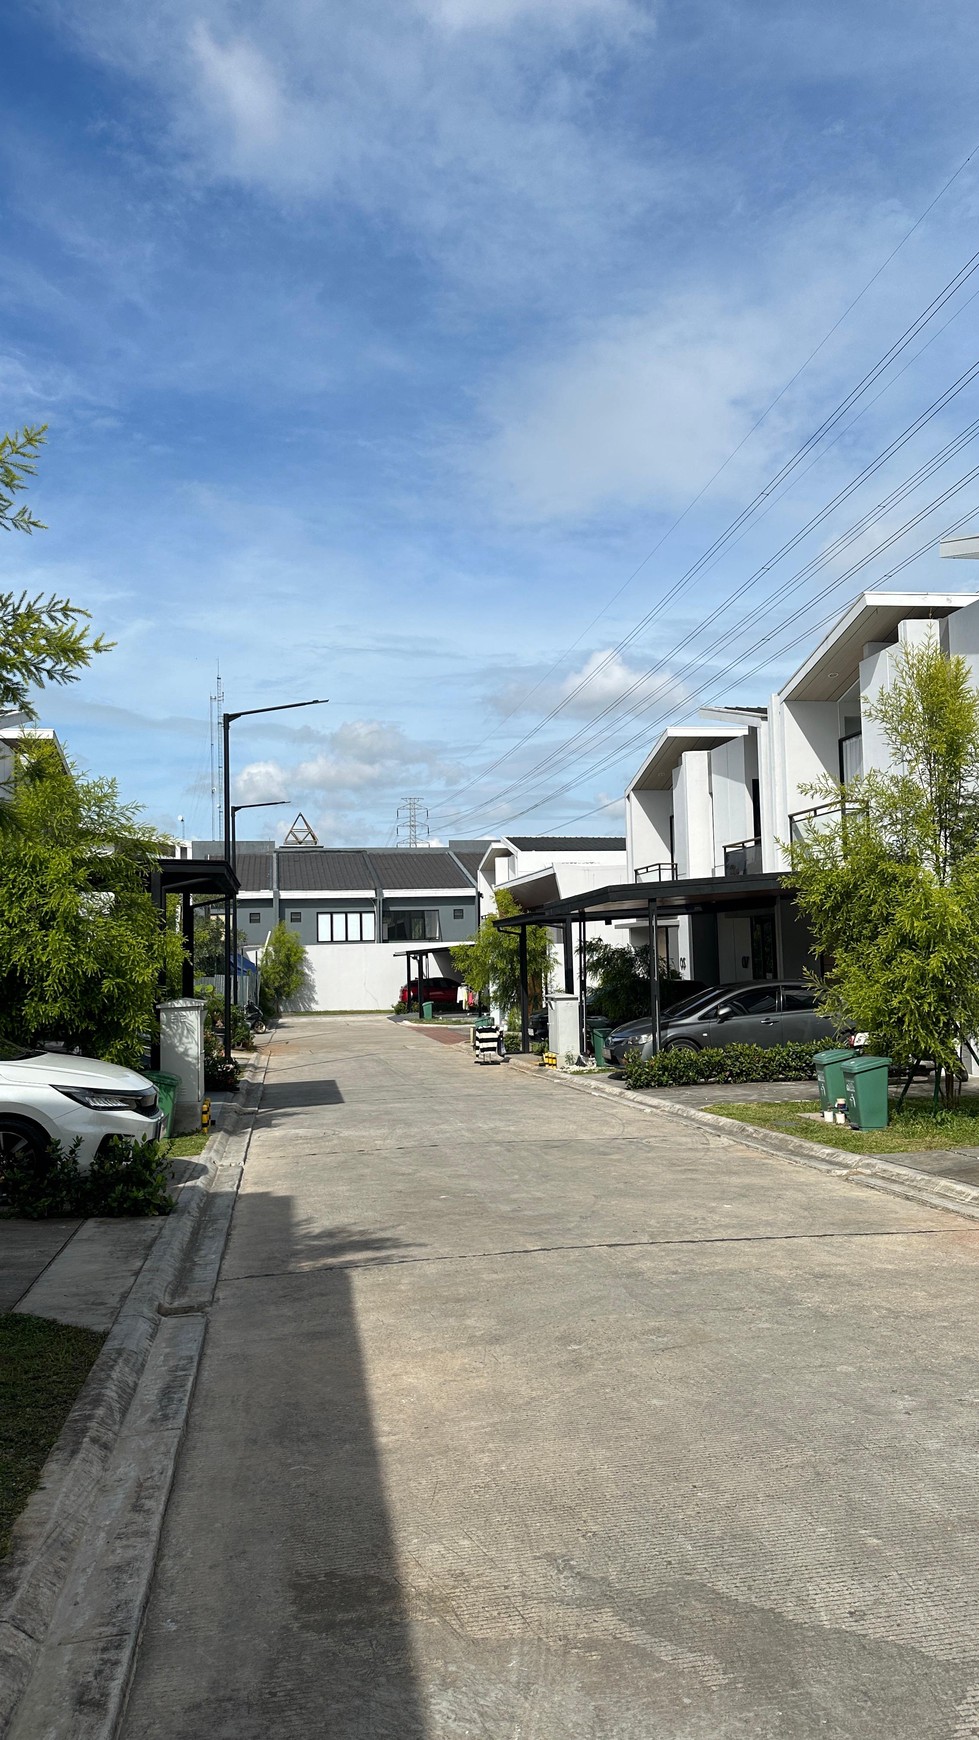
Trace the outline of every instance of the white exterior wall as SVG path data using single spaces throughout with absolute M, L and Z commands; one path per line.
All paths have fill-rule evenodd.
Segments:
M 673 793 L 668 790 L 631 790 L 626 798 L 627 878 L 633 881 L 636 869 L 655 863 L 667 863 L 671 860 L 670 837 L 670 819 L 673 808 Z
M 947 634 L 943 638 L 950 656 L 963 656 L 969 664 L 973 683 L 979 686 L 979 603 L 974 603 L 957 611 L 942 625 Z
M 779 841 L 787 844 L 790 832 L 789 819 L 791 814 L 811 807 L 817 800 L 802 788 L 817 782 L 828 773 L 836 780 L 839 776 L 839 710 L 837 702 L 783 702 L 779 696 L 773 696 L 770 706 L 772 815 L 772 833 L 770 841 L 771 870 L 787 867 L 788 857 Z M 765 802 L 763 797 L 763 822 L 765 818 Z
M 754 731 L 745 736 L 734 738 L 710 751 L 710 791 L 713 815 L 714 860 L 712 868 L 714 874 L 724 875 L 724 847 L 755 837 L 751 792 L 751 780 L 758 776 L 757 751 Z
M 710 784 L 710 754 L 706 751 L 687 751 L 673 775 L 673 805 L 676 863 L 679 878 L 712 876 L 714 861 L 714 836 Z
M 872 703 L 892 685 L 899 672 L 904 648 L 908 646 L 916 647 L 937 641 L 942 624 L 924 619 L 910 619 L 899 623 L 897 644 L 885 647 L 861 661 L 859 674 L 863 771 L 890 771 L 891 757 L 881 726 L 868 715 L 865 703 Z M 948 626 L 949 639 L 952 634 L 953 617 Z
M 349 943 L 345 944 L 311 944 L 306 951 L 311 980 L 309 1007 L 318 1010 L 375 1010 L 391 1011 L 403 985 L 407 982 L 406 943 Z M 429 971 L 432 977 L 453 976 L 448 945 L 437 947 L 429 943 Z

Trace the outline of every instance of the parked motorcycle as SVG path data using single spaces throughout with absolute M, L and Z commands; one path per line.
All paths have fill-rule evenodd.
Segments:
M 259 1005 L 255 1001 L 250 1001 L 245 1004 L 243 1012 L 249 1028 L 252 1033 L 264 1033 L 267 1029 L 267 1023 Z

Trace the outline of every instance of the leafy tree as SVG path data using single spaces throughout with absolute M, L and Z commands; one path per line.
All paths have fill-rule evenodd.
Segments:
M 648 1014 L 650 1009 L 649 945 L 619 947 L 596 940 L 586 944 L 586 967 L 593 1000 L 613 1026 Z M 659 980 L 679 978 L 676 969 L 660 963 Z
M 832 824 L 811 829 L 791 847 L 792 872 L 800 907 L 810 920 L 817 948 L 833 958 L 824 993 L 829 1009 L 870 1036 L 872 1048 L 903 1066 L 931 1060 L 951 1099 L 960 1073 L 959 1046 L 979 1032 L 979 693 L 971 687 L 966 661 L 945 656 L 934 641 L 904 651 L 895 682 L 864 714 L 878 723 L 890 753 L 891 771 L 873 771 L 844 787 L 830 780 L 812 788 L 814 796 L 838 801 L 840 811 Z
M 179 984 L 182 944 L 178 934 L 161 925 L 148 891 L 148 877 L 158 858 L 159 840 L 139 824 L 137 808 L 122 803 L 112 780 L 88 780 L 66 773 L 49 745 L 36 745 L 28 752 L 34 772 L 41 763 L 44 777 L 17 778 L 10 804 L 15 826 L 0 835 L 0 1035 L 26 1044 L 54 1037 L 89 1054 L 132 1065 L 140 1061 L 161 976 Z
M 497 930 L 493 915 L 486 914 L 474 939 L 451 950 L 453 966 L 464 975 L 466 983 L 481 996 L 489 996 L 506 1017 L 520 1003 L 519 938 L 515 932 Z M 527 929 L 528 983 L 531 1010 L 541 1008 L 552 952 L 545 927 L 532 926 Z M 511 917 L 523 911 L 506 888 L 496 892 L 496 917 Z
M 88 613 L 63 598 L 26 594 L 0 593 L 0 712 L 13 711 L 37 718 L 31 691 L 47 684 L 63 685 L 75 680 L 94 655 L 109 650 L 111 644 L 101 636 L 90 638 Z M 36 460 L 45 439 L 45 427 L 28 427 L 17 433 L 0 436 L 0 529 L 27 532 L 44 529 L 42 522 L 31 515 L 25 503 L 15 509 L 15 499 L 36 473 Z
M 198 908 L 195 914 L 194 933 L 194 967 L 197 974 L 207 977 L 223 974 L 225 969 L 225 932 L 223 915 L 206 908 Z M 235 933 L 237 946 L 240 951 L 245 942 L 245 932 L 239 929 Z
M 306 984 L 308 976 L 308 967 L 306 951 L 299 938 L 283 921 L 271 931 L 261 958 L 261 992 L 263 1003 L 271 1006 L 271 1012 L 278 1016 L 284 1003 L 298 996 Z
M 14 498 L 27 487 L 27 479 L 36 475 L 36 462 L 40 449 L 46 438 L 46 425 L 38 426 L 25 426 L 22 431 L 0 437 L 0 529 L 21 531 L 27 533 L 44 528 L 42 523 L 31 515 L 25 503 L 14 509 Z

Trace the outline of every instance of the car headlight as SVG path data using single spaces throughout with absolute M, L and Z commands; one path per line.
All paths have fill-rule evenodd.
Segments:
M 57 1084 L 51 1084 L 61 1093 L 89 1109 L 132 1111 L 144 1109 L 141 1102 L 150 1096 L 139 1094 L 129 1094 Z

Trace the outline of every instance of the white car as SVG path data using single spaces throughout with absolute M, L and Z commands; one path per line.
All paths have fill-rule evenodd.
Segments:
M 0 1178 L 6 1160 L 43 1152 L 56 1141 L 67 1154 L 77 1142 L 76 1159 L 80 1170 L 88 1170 L 104 1137 L 112 1135 L 139 1140 L 160 1138 L 165 1126 L 155 1085 L 131 1069 L 92 1058 L 66 1053 L 28 1050 L 0 1040 Z

